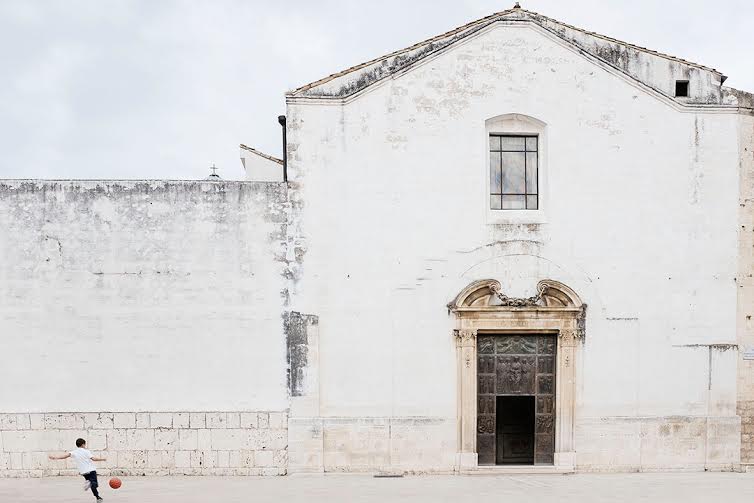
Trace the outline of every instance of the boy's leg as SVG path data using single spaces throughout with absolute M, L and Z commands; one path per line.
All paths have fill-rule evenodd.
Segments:
M 94 496 L 99 500 L 100 498 L 98 491 L 98 483 L 96 471 L 94 471 L 87 474 L 87 481 L 88 479 L 91 485 L 91 490 Z

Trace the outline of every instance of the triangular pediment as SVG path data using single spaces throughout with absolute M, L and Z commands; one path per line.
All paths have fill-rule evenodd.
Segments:
M 657 65 L 671 68 L 671 73 L 681 75 L 690 71 L 706 73 L 704 82 L 717 83 L 717 96 L 724 77 L 714 69 L 569 25 L 537 13 L 520 8 L 512 8 L 477 20 L 408 47 L 352 67 L 305 85 L 286 94 L 291 98 L 343 99 L 351 97 L 370 87 L 390 77 L 410 69 L 424 60 L 448 50 L 460 42 L 476 35 L 495 24 L 515 25 L 527 23 L 543 31 L 575 49 L 581 55 L 602 63 L 651 89 L 671 97 L 671 93 L 653 81 L 652 72 L 647 73 L 647 69 Z M 706 102 L 711 102 L 707 95 Z

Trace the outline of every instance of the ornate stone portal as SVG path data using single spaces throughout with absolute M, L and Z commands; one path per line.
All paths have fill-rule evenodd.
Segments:
M 585 319 L 586 307 L 572 289 L 559 282 L 551 280 L 540 281 L 537 286 L 537 295 L 525 299 L 512 298 L 503 294 L 498 281 L 489 279 L 474 282 L 461 291 L 447 307 L 456 317 L 455 334 L 458 352 L 458 440 L 459 450 L 457 464 L 459 470 L 477 469 L 480 465 L 478 439 L 486 440 L 485 433 L 478 430 L 478 365 L 485 365 L 479 358 L 477 342 L 479 337 L 486 341 L 493 335 L 557 335 L 553 374 L 557 376 L 554 392 L 554 449 L 553 464 L 556 469 L 569 471 L 574 469 L 575 459 L 574 436 L 574 414 L 576 374 L 575 367 L 581 342 L 585 335 Z M 489 463 L 489 446 L 483 446 L 483 462 Z M 545 460 L 548 456 L 539 455 L 538 460 Z

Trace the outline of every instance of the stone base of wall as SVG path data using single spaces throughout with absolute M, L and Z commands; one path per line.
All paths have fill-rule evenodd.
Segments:
M 78 474 L 71 461 L 50 461 L 47 454 L 71 451 L 78 437 L 86 438 L 90 450 L 108 461 L 97 464 L 99 473 L 125 476 L 156 475 L 283 475 L 289 472 L 360 472 L 393 471 L 420 473 L 453 471 L 457 445 L 456 418 L 407 417 L 403 418 L 322 418 L 291 418 L 289 427 L 287 412 L 258 412 L 28 413 L 0 414 L 0 477 L 40 477 Z M 742 452 L 751 454 L 751 423 L 733 417 L 613 417 L 582 419 L 576 425 L 577 472 L 672 471 L 728 471 L 744 469 L 753 465 L 739 458 Z
M 310 472 L 383 472 L 420 473 L 453 472 L 457 447 L 456 418 L 420 417 L 363 417 L 359 418 L 339 417 L 315 417 L 311 418 L 291 418 L 289 425 L 289 471 L 293 473 Z
M 202 412 L 30 413 L 0 414 L 0 477 L 36 477 L 78 474 L 71 460 L 53 461 L 48 459 L 49 453 L 63 453 L 74 449 L 76 438 L 87 439 L 87 448 L 97 456 L 107 458 L 106 462 L 95 463 L 102 475 L 283 475 L 287 473 L 288 412 L 266 411 L 262 412 Z
M 641 472 L 664 471 L 736 471 L 740 469 L 740 440 L 741 422 L 739 416 L 703 417 L 670 416 L 666 417 L 611 417 L 580 419 L 576 426 L 577 472 Z
M 289 472 L 368 472 L 443 473 L 455 471 L 457 444 L 456 418 L 315 417 L 311 418 L 291 418 L 289 425 Z M 576 472 L 727 471 L 737 471 L 742 469 L 739 456 L 741 423 L 739 416 L 709 417 L 611 417 L 580 419 L 576 426 Z
M 737 404 L 737 413 L 741 418 L 741 463 L 754 464 L 754 400 L 751 401 L 739 401 Z

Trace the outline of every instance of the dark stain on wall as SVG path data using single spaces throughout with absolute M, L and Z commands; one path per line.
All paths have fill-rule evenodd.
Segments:
M 287 376 L 287 382 L 289 393 L 291 397 L 298 397 L 304 395 L 304 371 L 307 367 L 308 359 L 309 327 L 318 325 L 318 317 L 314 315 L 309 315 L 294 311 L 290 311 L 283 314 L 284 326 L 284 332 L 286 337 L 287 351 L 287 363 L 288 367 Z

